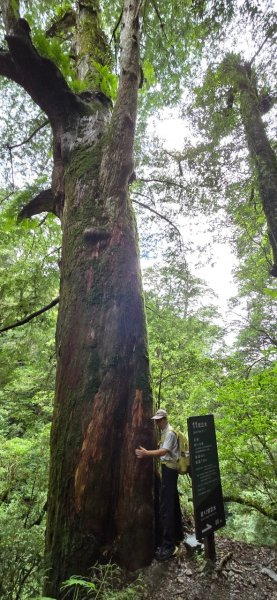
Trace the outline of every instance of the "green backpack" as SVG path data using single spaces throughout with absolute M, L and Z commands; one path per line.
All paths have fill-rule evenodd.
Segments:
M 188 441 L 186 437 L 182 432 L 178 430 L 174 430 L 174 432 L 177 438 L 178 445 L 179 457 L 177 463 L 177 470 L 179 474 L 189 474 L 190 460 Z

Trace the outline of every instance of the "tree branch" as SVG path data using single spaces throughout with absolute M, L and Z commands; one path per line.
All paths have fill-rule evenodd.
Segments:
M 227 503 L 234 502 L 250 508 L 252 508 L 256 510 L 265 516 L 274 521 L 277 521 L 277 514 L 276 512 L 270 513 L 270 511 L 262 507 L 257 503 L 255 501 L 247 500 L 246 499 L 234 496 L 224 496 L 223 500 Z
M 39 214 L 43 212 L 49 212 L 59 216 L 58 208 L 55 205 L 55 201 L 53 193 L 51 189 L 47 189 L 42 191 L 34 198 L 27 204 L 22 208 L 18 216 L 18 220 L 21 220 L 25 218 L 29 218 L 32 216 Z
M 137 110 L 137 97 L 141 77 L 139 48 L 140 34 L 139 12 L 142 4 L 142 0 L 135 0 L 131 2 L 124 0 L 121 28 L 120 45 L 121 52 L 120 57 L 120 72 L 118 92 L 113 111 L 109 134 L 109 149 L 103 156 L 100 171 L 100 185 L 103 197 L 112 197 L 120 191 L 126 193 L 129 180 L 133 170 L 133 150 Z M 117 152 L 120 146 L 121 152 Z
M 146 204 L 134 199 L 133 198 L 133 202 L 137 204 L 153 213 L 160 218 L 166 221 L 172 227 L 176 230 L 180 239 L 180 245 L 182 246 L 183 243 L 182 236 L 178 228 L 177 227 L 171 220 L 154 209 L 150 207 Z M 137 192 L 132 192 L 137 195 L 142 195 Z
M 157 5 L 155 1 L 156 0 L 151 0 L 152 3 L 160 24 L 161 29 L 164 35 L 166 40 L 168 41 L 167 36 L 165 31 L 165 27 L 163 22 Z
M 12 191 L 7 194 L 7 195 L 0 199 L 0 205 L 4 204 L 4 202 L 10 198 L 14 193 L 14 190 L 12 190 Z
M 9 48 L 10 53 L 4 52 L 0 53 L 0 74 L 14 81 L 22 86 L 40 108 L 48 115 L 52 125 L 56 123 L 60 124 L 66 115 L 75 111 L 79 111 L 83 104 L 80 98 L 71 91 L 61 72 L 55 64 L 47 58 L 41 57 L 33 45 L 30 34 L 30 28 L 28 22 L 24 19 L 14 19 L 9 21 L 9 26 L 6 19 L 6 25 L 7 33 L 6 38 Z
M 68 29 L 72 27 L 76 24 L 76 12 L 73 10 L 67 10 L 62 16 L 52 23 L 52 25 L 47 29 L 45 33 L 46 37 L 54 37 Z
M 50 303 L 44 307 L 35 312 L 20 320 L 16 322 L 1 329 L 0 328 L 0 333 L 1 333 L 23 325 L 30 321 L 41 314 L 49 310 L 55 306 L 59 301 L 59 297 L 57 297 Z
M 7 33 L 8 33 L 13 30 L 13 29 L 16 25 L 16 23 L 20 16 L 19 11 L 19 0 L 1 0 L 0 5 L 1 3 L 2 14 L 5 27 Z
M 115 35 L 118 28 L 122 20 L 123 12 L 123 7 L 122 9 L 116 24 L 112 32 L 111 38 L 110 40 L 110 44 L 113 39 L 115 40 Z
M 251 67 L 259 53 L 260 53 L 266 42 L 271 38 L 272 34 L 273 33 L 274 35 L 274 31 L 272 31 L 272 28 L 270 28 L 270 29 L 267 33 L 265 38 L 258 48 L 257 50 L 249 62 L 250 67 Z M 272 38 L 272 41 L 274 41 L 274 38 Z
M 277 347 L 277 339 L 272 337 L 269 333 L 262 329 L 257 329 L 255 330 L 257 331 L 264 335 L 266 339 L 270 341 L 273 346 Z M 255 329 L 256 328 L 253 327 L 254 331 Z
M 165 320 L 166 317 L 162 316 L 159 312 L 155 310 L 147 304 L 145 304 L 145 307 L 146 309 L 151 311 L 152 312 L 161 319 L 164 320 Z
M 184 368 L 172 373 L 168 374 L 162 378 L 160 379 L 160 383 L 164 382 L 166 379 L 171 378 L 180 374 L 188 371 L 188 368 Z
M 10 150 L 14 150 L 13 149 L 21 146 L 25 144 L 30 142 L 35 135 L 43 128 L 50 123 L 49 122 L 48 120 L 44 120 L 27 138 L 18 144 L 10 145 L 8 143 L 6 147 Z
M 136 177 L 136 181 L 140 181 L 144 183 L 152 183 L 152 182 L 170 186 L 178 187 L 182 189 L 186 189 L 187 188 L 183 185 L 173 180 L 169 179 L 147 178 L 146 179 L 144 178 Z
M 277 462 L 275 457 L 274 454 L 264 438 L 260 435 L 257 433 L 256 432 L 255 436 L 261 445 L 263 449 L 267 455 L 271 463 L 275 476 L 277 476 Z
M 25 583 L 25 582 L 31 574 L 32 572 L 39 563 L 39 558 L 37 557 L 34 561 L 33 565 L 27 569 L 25 573 L 24 574 L 20 576 L 19 584 L 19 588 L 16 594 L 15 599 L 15 600 L 19 600 L 20 599 L 22 590 Z
M 38 525 L 36 526 L 40 525 L 43 519 L 45 514 L 47 511 L 47 501 L 46 501 L 41 511 L 36 520 L 33 521 L 28 527 L 28 529 L 31 529 L 33 526 Z

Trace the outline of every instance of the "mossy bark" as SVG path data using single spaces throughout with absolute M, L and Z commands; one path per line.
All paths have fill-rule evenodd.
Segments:
M 87 82 L 90 88 L 96 89 L 99 88 L 99 75 L 95 68 L 95 63 L 103 66 L 107 65 L 111 68 L 112 60 L 110 47 L 101 26 L 100 15 L 99 0 L 86 0 L 86 3 L 79 3 L 79 9 L 77 15 L 77 33 L 76 38 L 77 72 L 80 79 Z
M 89 90 L 79 95 L 73 93 L 58 68 L 51 60 L 41 57 L 32 43 L 28 24 L 5 4 L 4 16 L 9 50 L 5 57 L 2 74 L 22 86 L 48 117 L 53 131 L 53 153 L 54 165 L 50 197 L 52 210 L 61 217 L 63 228 L 59 317 L 56 337 L 58 361 L 54 413 L 51 440 L 51 458 L 46 539 L 46 572 L 45 595 L 61 598 L 60 585 L 70 575 L 86 576 L 95 562 L 112 559 L 131 570 L 150 563 L 153 555 L 155 523 L 154 512 L 154 475 L 152 461 L 138 461 L 134 452 L 137 445 L 154 446 L 154 429 L 151 420 L 152 406 L 144 308 L 140 274 L 136 226 L 128 192 L 128 184 L 133 168 L 133 148 L 140 74 L 139 61 L 139 14 L 141 0 L 124 0 L 121 42 L 121 65 L 118 95 L 113 111 L 109 100 L 97 89 L 92 61 L 105 62 L 105 37 L 101 34 L 98 0 L 76 3 L 79 14 L 77 20 L 77 71 L 88 83 Z
M 277 162 L 276 155 L 268 139 L 264 123 L 260 112 L 258 95 L 254 76 L 247 65 L 237 65 L 236 82 L 239 88 L 240 94 L 240 109 L 250 155 L 257 176 L 257 180 L 261 199 L 268 226 L 269 238 L 273 254 L 273 266 L 271 272 L 273 276 L 277 277 Z
M 137 230 L 128 192 L 128 183 L 133 167 L 132 159 L 136 114 L 137 91 L 139 82 L 138 47 L 138 9 L 140 2 L 132 3 L 126 3 L 124 27 L 128 42 L 122 68 L 118 98 L 111 117 L 109 106 L 99 98 L 90 103 L 86 115 L 83 111 L 60 135 L 60 154 L 64 163 L 64 196 L 60 304 L 57 331 L 57 346 L 58 362 L 55 405 L 51 439 L 51 460 L 46 541 L 46 575 L 45 594 L 59 598 L 60 583 L 72 574 L 87 575 L 95 562 L 111 559 L 132 570 L 150 563 L 153 557 L 155 524 L 154 509 L 154 475 L 152 461 L 138 461 L 134 449 L 141 444 L 152 448 L 154 444 L 154 433 L 151 419 L 152 405 L 144 305 L 139 264 Z

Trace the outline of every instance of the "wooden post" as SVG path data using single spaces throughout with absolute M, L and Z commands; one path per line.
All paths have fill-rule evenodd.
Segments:
M 214 533 L 213 532 L 208 535 L 208 536 L 204 538 L 204 552 L 205 558 L 211 560 L 209 561 L 215 562 L 216 560 L 216 555 L 215 542 Z

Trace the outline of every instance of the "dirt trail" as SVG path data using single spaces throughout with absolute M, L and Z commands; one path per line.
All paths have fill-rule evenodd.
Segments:
M 216 537 L 217 559 L 214 570 L 209 570 L 202 553 L 189 555 L 184 546 L 180 547 L 178 555 L 172 559 L 162 563 L 154 561 L 147 571 L 146 577 L 148 586 L 144 599 L 155 600 L 265 600 L 277 600 L 277 548 L 265 546 L 258 546 L 235 541 L 227 538 Z

